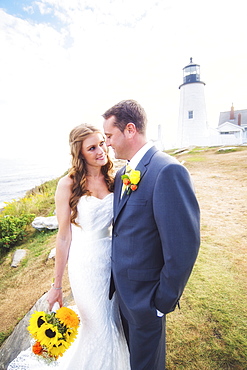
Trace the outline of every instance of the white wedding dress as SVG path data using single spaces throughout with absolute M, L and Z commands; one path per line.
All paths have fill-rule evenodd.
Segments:
M 99 199 L 92 196 L 82 196 L 78 204 L 78 216 L 77 221 L 82 227 L 72 225 L 72 240 L 69 255 L 68 264 L 69 278 L 74 298 L 80 317 L 81 322 L 78 337 L 64 355 L 51 365 L 45 365 L 32 354 L 30 349 L 24 351 L 8 366 L 8 370 L 47 370 L 54 366 L 59 370 L 130 370 L 129 354 L 122 327 L 115 295 L 111 301 L 108 296 L 109 292 L 111 261 L 111 226 L 113 214 L 113 194 L 111 193 L 103 199 Z

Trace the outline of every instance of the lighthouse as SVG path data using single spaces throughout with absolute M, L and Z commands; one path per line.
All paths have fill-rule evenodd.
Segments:
M 207 124 L 206 106 L 205 101 L 204 89 L 205 83 L 200 80 L 200 65 L 193 63 L 192 58 L 190 58 L 190 63 L 183 68 L 183 84 L 179 85 L 180 93 L 180 102 L 178 126 L 177 139 L 177 145 L 179 148 L 189 146 L 202 146 L 206 145 L 208 133 Z

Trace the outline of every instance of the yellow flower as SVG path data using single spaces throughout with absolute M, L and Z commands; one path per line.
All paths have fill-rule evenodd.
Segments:
M 57 319 L 59 319 L 60 322 L 70 328 L 77 328 L 79 325 L 79 318 L 77 314 L 71 309 L 67 307 L 62 307 L 56 311 L 56 315 Z
M 74 341 L 78 333 L 78 329 L 76 328 L 74 329 L 68 329 L 64 335 L 66 340 L 66 342 L 70 343 Z
M 39 312 L 35 311 L 32 315 L 30 319 L 28 329 L 30 333 L 33 337 L 36 337 L 37 332 L 40 330 L 41 326 L 47 323 L 45 316 L 46 315 L 45 312 L 41 311 Z
M 59 332 L 56 326 L 54 326 L 51 324 L 50 324 L 47 323 L 42 325 L 36 335 L 37 336 L 37 340 L 41 343 L 39 344 L 46 346 L 48 349 L 49 350 L 52 346 L 57 344 L 59 340 L 63 338 L 62 334 L 60 333 Z
M 140 179 L 140 171 L 136 170 L 132 170 L 129 175 L 129 177 L 131 184 L 135 184 L 135 185 L 139 183 Z
M 67 350 L 70 345 L 70 344 L 63 340 L 60 340 L 56 345 L 54 344 L 53 346 L 49 348 L 49 354 L 54 357 L 57 358 L 59 357 L 57 356 L 63 356 L 63 353 Z

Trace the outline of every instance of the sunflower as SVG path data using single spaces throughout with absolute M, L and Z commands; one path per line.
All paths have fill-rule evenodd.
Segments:
M 65 337 L 66 342 L 70 343 L 74 341 L 78 333 L 78 329 L 76 328 L 77 329 L 72 328 L 74 329 L 68 329 L 64 335 Z
M 46 321 L 45 314 L 46 316 L 45 312 L 41 311 L 39 312 L 35 311 L 31 317 L 29 323 L 28 329 L 30 333 L 33 337 L 36 337 L 37 332 L 39 331 L 42 325 L 47 323 Z
M 49 350 L 52 346 L 57 344 L 59 340 L 63 338 L 62 334 L 59 332 L 57 327 L 50 324 L 46 323 L 42 325 L 36 335 L 37 336 L 37 340 L 41 343 L 39 344 L 46 346 L 48 349 Z
M 77 328 L 79 325 L 79 318 L 77 314 L 71 309 L 67 307 L 62 307 L 56 311 L 56 316 L 62 324 L 63 324 L 70 328 Z
M 55 344 L 51 347 L 49 349 L 49 354 L 53 357 L 57 359 L 59 356 L 63 356 L 64 352 L 67 350 L 70 345 L 70 344 L 63 340 L 60 340 L 55 346 Z

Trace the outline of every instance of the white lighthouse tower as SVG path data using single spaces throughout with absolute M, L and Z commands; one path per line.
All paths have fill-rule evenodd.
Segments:
M 193 63 L 192 58 L 190 58 L 190 63 L 183 68 L 183 84 L 179 86 L 180 92 L 180 104 L 178 125 L 177 142 L 177 147 L 194 146 L 201 146 L 206 145 L 208 133 L 207 125 L 206 108 L 204 90 L 205 83 L 200 80 L 200 65 Z

